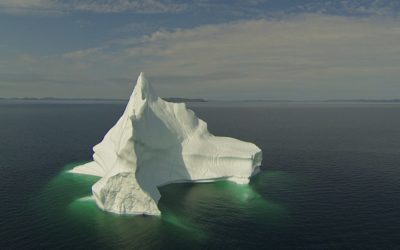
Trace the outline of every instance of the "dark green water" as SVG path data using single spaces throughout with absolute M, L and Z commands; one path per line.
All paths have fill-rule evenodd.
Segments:
M 160 188 L 162 197 L 160 201 L 161 217 L 116 215 L 100 211 L 89 197 L 91 186 L 98 178 L 70 174 L 65 171 L 91 158 L 91 147 L 98 142 L 123 111 L 124 104 L 92 104 L 0 103 L 0 249 L 187 249 L 191 248 L 226 249 L 304 248 L 308 249 L 377 248 L 400 249 L 400 105 L 386 104 L 311 104 L 286 103 L 248 104 L 199 104 L 192 107 L 199 116 L 208 122 L 211 132 L 254 142 L 264 151 L 263 171 L 253 178 L 247 187 L 224 181 L 199 184 L 173 184 Z

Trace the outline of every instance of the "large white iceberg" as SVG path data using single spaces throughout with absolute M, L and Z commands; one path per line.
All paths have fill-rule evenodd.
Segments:
M 102 178 L 92 186 L 92 191 L 97 205 L 103 210 L 120 214 L 137 214 L 160 215 L 157 204 L 161 196 L 157 187 L 171 183 L 192 181 L 197 182 L 202 182 L 226 179 L 241 184 L 248 184 L 250 176 L 258 172 L 262 159 L 262 152 L 254 143 L 245 142 L 232 138 L 214 136 L 208 132 L 206 122 L 196 117 L 193 111 L 186 108 L 185 103 L 172 103 L 165 101 L 158 96 L 142 73 L 141 73 L 128 103 L 123 114 L 118 121 L 107 133 L 102 141 L 94 147 L 93 161 L 73 168 L 70 172 L 98 176 Z

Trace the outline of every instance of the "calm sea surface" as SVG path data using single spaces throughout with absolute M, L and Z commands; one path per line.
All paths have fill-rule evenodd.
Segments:
M 204 184 L 174 184 L 162 187 L 160 205 L 163 217 L 135 216 L 119 216 L 101 211 L 87 197 L 90 193 L 90 187 L 98 178 L 68 174 L 64 171 L 82 162 L 91 160 L 92 146 L 98 143 L 123 112 L 125 104 L 75 103 L 19 103 L 2 101 L 0 105 L 0 249 L 190 249 L 281 249 L 337 249 L 348 248 L 365 249 L 383 248 L 387 249 L 400 248 L 400 104 L 258 103 L 207 103 L 190 105 L 197 115 L 208 122 L 210 131 L 217 135 L 229 136 L 256 143 L 264 152 L 263 171 L 251 180 L 250 186 L 243 186 L 223 181 Z

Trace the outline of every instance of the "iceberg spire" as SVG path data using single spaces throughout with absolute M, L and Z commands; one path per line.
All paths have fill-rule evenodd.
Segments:
M 124 113 L 117 122 L 107 133 L 102 141 L 94 147 L 93 161 L 71 169 L 72 173 L 101 176 L 100 180 L 93 185 L 92 192 L 98 206 L 105 211 L 121 214 L 140 214 L 157 215 L 161 213 L 157 205 L 161 196 L 157 188 L 168 183 L 189 181 L 196 182 L 214 181 L 222 179 L 226 179 L 241 184 L 248 184 L 250 176 L 258 172 L 262 159 L 262 152 L 254 143 L 245 142 L 232 138 L 214 136 L 208 132 L 206 123 L 198 117 L 182 103 L 169 103 L 158 97 L 142 72 L 138 78 L 136 85 Z
M 135 98 L 135 97 L 139 98 L 143 100 L 148 99 L 152 99 L 157 98 L 157 95 L 147 79 L 146 78 L 144 73 L 142 72 L 141 72 L 137 80 L 133 93 L 133 97 Z

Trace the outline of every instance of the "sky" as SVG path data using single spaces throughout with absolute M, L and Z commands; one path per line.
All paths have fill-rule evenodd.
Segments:
M 247 0 L 76 0 L 0 0 L 0 97 L 38 97 L 127 99 L 130 94 L 140 72 L 144 72 L 160 96 L 171 97 L 203 98 L 210 100 L 315 100 L 338 99 L 387 99 L 400 98 L 400 1 L 396 0 Z

